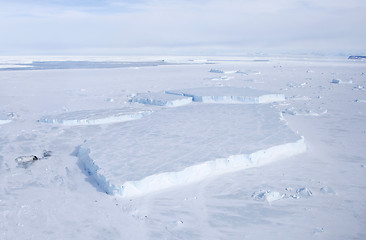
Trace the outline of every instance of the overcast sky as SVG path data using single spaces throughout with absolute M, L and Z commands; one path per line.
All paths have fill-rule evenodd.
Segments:
M 327 53 L 366 54 L 366 0 L 169 0 L 0 0 L 0 55 L 26 55 L 30 54 L 83 55 L 147 54 L 189 54 L 193 55 L 210 54 L 220 55 L 231 54 L 240 54 L 260 52 Z

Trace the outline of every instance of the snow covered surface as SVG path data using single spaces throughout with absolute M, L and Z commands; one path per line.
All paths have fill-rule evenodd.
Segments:
M 257 62 L 254 58 L 225 57 L 158 57 L 177 65 L 142 66 L 114 68 L 64 69 L 0 71 L 0 120 L 12 121 L 0 125 L 0 239 L 366 239 L 366 150 L 364 146 L 366 141 L 366 98 L 363 89 L 366 85 L 365 62 L 325 58 L 267 58 Z M 203 119 L 213 124 L 205 127 L 203 120 L 195 122 L 193 126 L 203 126 L 212 137 L 198 136 L 201 141 L 195 153 L 187 152 L 187 156 L 183 155 L 185 144 L 176 149 L 177 157 L 192 161 L 199 156 L 209 156 L 203 163 L 223 159 L 238 160 L 241 164 L 244 157 L 230 157 L 239 154 L 251 154 L 275 147 L 301 143 L 299 136 L 304 136 L 307 149 L 303 153 L 277 159 L 267 158 L 266 164 L 227 173 L 208 176 L 191 184 L 177 185 L 138 196 L 122 197 L 105 193 L 105 189 L 86 168 L 79 152 L 83 149 L 94 162 L 109 167 L 107 160 L 96 156 L 124 157 L 122 150 L 128 155 L 140 147 L 136 154 L 149 153 L 153 146 L 165 143 L 172 147 L 175 139 L 183 140 L 173 134 L 174 130 L 167 131 L 161 142 L 150 136 L 151 143 L 143 146 L 137 137 L 159 132 L 172 127 L 177 118 L 192 111 L 192 117 L 178 119 L 185 123 L 182 131 L 197 118 L 211 114 L 206 107 L 243 115 L 241 119 L 247 124 L 261 120 L 274 125 L 272 129 L 262 122 L 258 123 L 261 128 L 247 128 L 243 125 L 234 132 L 229 121 L 226 125 L 216 119 Z M 134 93 L 161 92 L 171 89 L 200 89 L 222 87 L 248 88 L 271 93 L 282 94 L 286 97 L 284 101 L 265 104 L 206 104 L 198 101 L 176 108 L 128 102 Z M 8 59 L 1 57 L 3 65 L 29 64 L 35 61 L 103 61 L 150 62 L 152 58 L 125 59 L 103 58 L 34 58 Z M 152 112 L 140 119 L 124 122 L 106 121 L 120 110 L 129 108 Z M 46 124 L 38 120 L 46 116 L 63 120 L 92 119 L 95 113 L 105 124 L 81 125 Z M 170 172 L 181 171 L 179 167 L 166 160 L 166 166 L 159 165 L 162 171 L 143 166 L 143 171 L 136 170 L 135 177 L 154 176 L 165 173 L 165 166 Z M 52 151 L 51 156 L 34 161 L 28 168 L 19 167 L 15 159 L 24 156 L 41 156 L 44 152 Z M 233 140 L 228 134 L 238 137 L 245 129 L 251 133 L 243 142 Z M 101 169 L 102 176 L 115 177 L 112 172 Z M 349 84 L 334 84 L 331 79 L 341 79 Z M 230 118 L 230 114 L 214 113 L 215 117 Z M 246 72 L 247 74 L 227 73 L 232 70 Z M 209 72 L 212 68 L 222 70 L 222 73 Z M 166 157 L 166 150 L 154 156 Z M 214 142 L 219 142 L 210 157 Z M 130 137 L 130 143 L 123 133 L 124 129 Z M 241 146 L 253 146 L 247 152 Z M 205 176 L 201 170 L 193 176 Z M 123 144 L 132 148 L 129 154 L 127 149 Z M 263 136 L 270 136 L 267 143 Z M 113 164 L 117 164 L 117 159 L 112 159 Z M 262 140 L 257 142 L 255 135 Z

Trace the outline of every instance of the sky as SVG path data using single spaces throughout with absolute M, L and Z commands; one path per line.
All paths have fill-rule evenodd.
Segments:
M 364 25 L 366 21 L 366 0 L 202 0 L 33 0 L 0 0 L 0 55 L 147 55 L 151 54 L 162 55 L 237 55 L 271 53 L 336 54 L 366 54 L 366 33 Z

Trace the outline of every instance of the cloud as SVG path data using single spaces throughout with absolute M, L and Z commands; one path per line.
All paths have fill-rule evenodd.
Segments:
M 175 53 L 191 51 L 195 54 L 200 48 L 204 52 L 211 48 L 210 53 L 223 54 L 231 52 L 245 52 L 253 50 L 278 50 L 299 49 L 303 51 L 366 51 L 366 46 L 363 40 L 366 36 L 363 25 L 366 19 L 365 15 L 366 5 L 363 0 L 351 0 L 346 2 L 338 0 L 280 0 L 276 1 L 268 0 L 178 0 L 174 1 L 162 0 L 119 1 L 113 0 L 95 1 L 51 1 L 41 0 L 35 1 L 15 0 L 2 6 L 0 13 L 0 26 L 5 34 L 0 41 L 0 53 L 14 54 L 29 53 L 69 53 L 102 52 L 109 53 L 145 51 Z

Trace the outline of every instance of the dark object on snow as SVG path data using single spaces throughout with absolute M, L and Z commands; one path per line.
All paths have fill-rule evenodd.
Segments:
M 349 56 L 348 59 L 366 59 L 366 56 Z
M 45 159 L 51 156 L 52 155 L 52 151 L 50 151 L 44 150 L 43 153 L 43 158 Z
M 28 167 L 32 164 L 37 160 L 46 159 L 51 156 L 52 152 L 53 151 L 49 151 L 45 150 L 43 152 L 43 156 L 44 157 L 40 158 L 34 155 L 24 156 L 17 157 L 15 160 L 17 163 L 19 168 L 20 167 L 26 168 Z
M 19 168 L 20 167 L 26 168 L 30 166 L 34 161 L 39 160 L 39 158 L 38 157 L 34 155 L 29 155 L 31 156 L 24 156 L 18 157 L 14 160 L 17 162 Z

